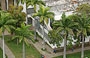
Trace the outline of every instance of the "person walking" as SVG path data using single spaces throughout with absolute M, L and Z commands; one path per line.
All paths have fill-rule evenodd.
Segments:
M 56 53 L 56 48 L 54 48 L 53 51 L 53 53 Z

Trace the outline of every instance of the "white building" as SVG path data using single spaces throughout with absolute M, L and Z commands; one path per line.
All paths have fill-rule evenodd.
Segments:
M 55 15 L 54 19 L 56 20 L 60 20 L 63 12 L 65 12 L 66 16 L 73 14 L 73 12 L 76 8 L 78 5 L 79 4 L 83 3 L 83 0 L 44 0 L 46 4 L 46 6 L 47 6 L 51 7 L 50 11 L 55 13 Z M 37 20 L 37 19 L 32 18 L 31 15 L 31 13 L 33 13 L 33 11 L 27 15 L 29 16 L 27 17 L 31 17 L 33 20 L 32 21 L 33 26 L 35 26 L 36 24 L 37 29 L 36 30 L 39 35 L 43 38 L 42 31 L 43 28 L 42 25 L 39 24 Z M 50 38 L 48 36 L 48 31 L 51 30 L 50 24 L 50 20 L 49 19 L 49 23 L 48 23 L 46 28 L 44 29 L 45 33 L 44 31 L 45 37 L 44 38 L 45 42 L 53 48 L 57 47 L 57 46 L 49 43 Z M 72 44 L 76 44 L 74 42 L 78 40 L 74 40 L 72 37 L 73 41 Z M 62 42 L 60 47 L 63 47 L 64 45 L 64 43 Z M 87 40 L 84 41 L 87 42 L 89 41 L 89 37 L 87 37 Z M 30 10 L 33 10 L 33 9 L 30 5 L 29 9 L 30 7 Z

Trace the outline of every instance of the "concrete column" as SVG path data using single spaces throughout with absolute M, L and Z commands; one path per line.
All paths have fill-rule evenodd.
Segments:
M 7 9 L 9 9 L 9 6 L 14 4 L 14 1 L 13 0 L 9 0 L 8 2 L 7 0 Z
M 17 1 L 15 0 L 14 1 L 14 5 L 17 5 Z
M 2 10 L 6 10 L 6 1 L 5 0 L 1 0 L 1 8 Z
M 6 8 L 8 11 L 8 0 L 6 0 Z

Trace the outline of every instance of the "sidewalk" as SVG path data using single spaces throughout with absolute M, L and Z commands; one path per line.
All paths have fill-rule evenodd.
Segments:
M 47 58 L 52 58 L 52 55 L 54 55 L 53 51 L 49 46 L 45 45 L 45 46 L 47 50 L 48 51 L 42 51 L 41 49 L 43 45 L 42 46 L 42 41 L 43 40 L 39 39 L 38 38 L 39 42 L 34 43 L 30 40 L 28 40 L 30 44 L 34 45 L 34 46 L 40 53 L 41 54 L 45 56 Z
M 47 58 L 52 58 L 58 56 L 63 55 L 63 52 L 59 52 L 55 54 L 54 52 L 53 54 L 53 49 L 46 44 L 45 46 L 47 50 L 46 51 L 42 51 L 41 49 L 43 45 L 42 46 L 42 42 L 43 40 L 39 38 L 38 37 L 39 42 L 33 43 L 29 40 L 29 43 L 34 45 L 35 48 L 42 54 Z M 67 54 L 71 54 L 74 53 L 82 51 L 81 50 L 81 48 L 77 49 L 74 49 L 73 53 L 71 50 L 67 51 Z M 86 47 L 85 46 L 85 50 L 90 50 L 90 46 Z
M 5 43 L 5 52 L 8 58 L 15 58 L 14 54 L 12 52 Z M 1 37 L 0 40 L 0 47 L 3 49 Z
M 43 45 L 42 44 L 43 40 L 39 38 L 38 37 L 39 42 L 34 43 L 30 40 L 28 40 L 30 44 L 34 45 L 34 47 L 41 53 L 39 54 L 43 54 L 46 58 L 50 58 L 58 56 L 63 55 L 63 52 L 59 52 L 55 54 L 54 52 L 53 54 L 53 49 L 51 48 L 46 44 L 45 46 L 47 50 L 46 51 L 42 51 L 41 49 Z M 11 51 L 5 43 L 5 52 L 8 57 L 9 58 L 15 58 L 15 57 Z M 71 50 L 67 51 L 67 54 L 71 54 L 74 53 L 82 51 L 81 50 L 81 48 L 77 49 L 74 49 L 73 53 Z M 85 50 L 90 50 L 90 46 L 86 47 L 85 46 Z M 2 40 L 0 38 L 0 46 L 2 49 Z

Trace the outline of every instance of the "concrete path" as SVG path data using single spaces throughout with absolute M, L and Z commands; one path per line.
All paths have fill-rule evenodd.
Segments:
M 73 54 L 71 53 L 81 52 L 81 48 L 77 49 L 74 49 L 74 51 L 69 50 L 68 52 L 67 50 L 67 54 Z M 57 53 L 53 56 L 52 57 L 63 55 L 63 52 L 58 52 L 60 53 Z M 85 46 L 84 50 L 90 50 L 90 46 L 86 47 Z
M 31 42 L 33 41 L 28 40 L 30 44 L 34 45 L 35 48 L 42 54 L 47 58 L 52 58 L 58 56 L 63 55 L 63 52 L 53 53 L 53 49 L 46 44 L 45 46 L 47 50 L 46 51 L 42 51 L 41 48 L 44 46 L 42 44 L 43 40 L 39 38 L 38 37 L 39 42 L 33 43 Z M 9 58 L 15 58 L 15 57 L 11 51 L 5 43 L 5 52 L 8 57 Z M 77 49 L 74 49 L 73 53 L 71 50 L 67 51 L 67 55 L 68 54 L 79 52 L 81 51 L 81 48 Z M 85 46 L 85 50 L 90 50 L 90 46 L 86 47 Z M 2 49 L 2 40 L 0 38 L 0 46 Z
M 38 37 L 39 42 L 33 43 L 29 40 L 29 43 L 33 45 L 34 45 L 34 46 L 41 54 L 45 55 L 46 58 L 52 58 L 58 56 L 63 55 L 63 52 L 53 53 L 53 49 L 47 45 L 45 45 L 45 46 L 47 50 L 48 51 L 42 51 L 41 48 L 43 47 L 42 42 L 43 40 L 39 38 Z M 74 51 L 69 50 L 68 52 L 67 50 L 67 54 L 69 54 L 79 52 L 81 51 L 81 48 L 77 49 L 74 49 Z M 86 47 L 85 46 L 85 50 L 90 50 L 90 46 Z
M 15 58 L 14 54 L 12 52 L 5 43 L 5 54 L 6 54 L 8 58 Z M 0 46 L 3 50 L 2 40 L 0 38 Z

